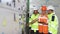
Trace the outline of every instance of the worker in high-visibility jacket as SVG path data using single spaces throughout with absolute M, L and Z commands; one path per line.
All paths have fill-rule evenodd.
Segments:
M 42 12 L 41 13 L 39 16 L 38 20 L 39 24 L 38 25 L 39 33 L 42 34 L 48 34 L 48 17 L 46 13 L 47 7 L 46 6 L 42 6 L 41 9 Z
M 58 19 L 54 11 L 56 9 L 52 6 L 48 6 L 47 9 L 49 22 L 48 25 L 48 29 L 50 33 L 51 34 L 57 34 L 58 28 Z
M 37 8 L 35 6 L 33 10 L 34 10 L 34 11 L 29 20 L 29 27 L 31 27 L 31 29 L 30 34 L 38 34 L 38 21 L 35 20 L 38 19 L 39 13 Z M 32 23 L 31 24 L 31 22 L 32 22 Z

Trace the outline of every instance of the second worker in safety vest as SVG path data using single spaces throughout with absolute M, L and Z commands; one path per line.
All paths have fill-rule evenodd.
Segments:
M 39 14 L 39 13 L 37 8 L 35 7 L 34 6 L 34 11 L 29 20 L 29 27 L 31 27 L 31 28 L 30 32 L 29 30 L 30 34 L 38 34 L 38 20 L 37 22 Z

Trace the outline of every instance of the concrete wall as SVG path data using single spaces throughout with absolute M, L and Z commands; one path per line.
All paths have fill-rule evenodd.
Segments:
M 19 17 L 19 13 L 14 11 L 15 10 L 12 10 L 8 8 L 2 7 L 4 8 L 0 7 L 0 34 L 4 33 L 5 34 L 18 34 L 19 28 L 19 20 L 18 22 L 19 18 L 17 17 Z M 14 12 L 16 15 L 16 20 L 18 21 L 14 21 Z
M 25 18 L 26 20 L 26 0 L 21 0 L 23 1 L 18 0 L 21 2 L 19 2 L 16 0 L 15 0 L 16 2 L 16 6 L 14 7 L 12 2 L 11 1 L 11 6 L 10 6 L 5 3 L 0 3 L 0 34 L 22 34 L 22 28 L 25 27 L 26 22 Z M 21 9 L 18 9 L 19 8 Z M 15 14 L 15 15 L 14 16 L 14 14 Z M 21 18 L 20 19 L 20 17 L 21 17 Z M 15 20 L 14 21 L 14 19 L 15 19 Z

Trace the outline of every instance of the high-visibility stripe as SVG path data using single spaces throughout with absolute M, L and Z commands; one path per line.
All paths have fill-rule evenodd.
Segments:
M 40 25 L 44 25 L 42 24 L 37 24 Z
M 47 17 L 43 16 L 42 18 L 41 16 L 38 18 L 47 19 Z
M 31 28 L 33 29 L 30 30 L 39 30 L 37 29 Z
M 48 32 L 53 33 L 51 31 Z
M 40 23 L 41 24 L 37 24 L 40 25 L 47 26 L 49 25 L 44 25 Z

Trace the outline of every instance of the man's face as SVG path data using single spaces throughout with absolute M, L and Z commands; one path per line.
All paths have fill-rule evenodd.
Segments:
M 37 14 L 38 12 L 38 10 L 34 10 L 34 14 Z
M 46 14 L 46 13 L 45 9 L 43 12 L 42 10 L 42 14 Z
M 51 14 L 52 12 L 52 10 L 47 10 L 48 14 Z

